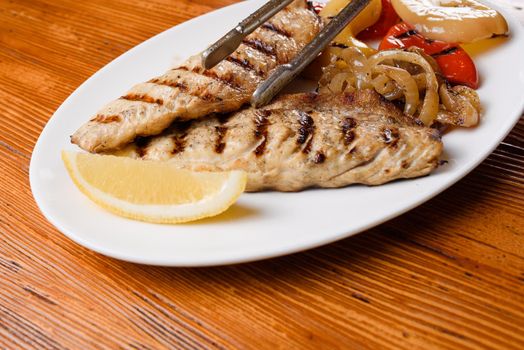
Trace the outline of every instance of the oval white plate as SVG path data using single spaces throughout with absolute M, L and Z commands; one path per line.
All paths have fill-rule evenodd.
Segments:
M 507 15 L 512 32 L 511 38 L 504 45 L 475 58 L 484 83 L 479 91 L 485 110 L 481 125 L 473 130 L 456 130 L 444 137 L 445 157 L 450 162 L 430 176 L 414 180 L 400 181 L 378 187 L 354 186 L 342 189 L 326 190 L 313 190 L 289 194 L 272 192 L 242 195 L 238 203 L 226 213 L 218 217 L 190 224 L 168 226 L 137 222 L 115 216 L 99 208 L 80 193 L 69 178 L 60 158 L 61 149 L 77 149 L 69 143 L 69 136 L 105 103 L 119 96 L 132 85 L 162 73 L 172 65 L 175 59 L 182 59 L 203 49 L 260 5 L 262 0 L 239 3 L 194 19 L 160 34 L 134 48 L 106 66 L 81 85 L 59 108 L 45 127 L 34 149 L 30 169 L 31 187 L 36 201 L 45 216 L 61 231 L 79 244 L 111 257 L 139 263 L 172 266 L 202 266 L 246 262 L 295 252 L 318 246 L 353 235 L 408 211 L 446 189 L 464 176 L 486 158 L 517 122 L 524 105 L 524 33 L 516 20 Z

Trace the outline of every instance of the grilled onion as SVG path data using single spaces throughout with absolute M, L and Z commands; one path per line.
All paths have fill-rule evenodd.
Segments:
M 405 61 L 419 66 L 423 69 L 426 82 L 426 90 L 424 100 L 418 118 L 426 125 L 431 125 L 437 114 L 439 105 L 438 88 L 438 83 L 433 69 L 429 63 L 422 57 L 418 54 L 411 52 L 406 52 L 399 50 L 388 50 L 386 51 L 382 51 L 369 58 L 368 63 L 370 65 L 370 69 L 373 70 L 375 66 L 387 60 Z
M 480 102 L 477 94 L 474 90 L 464 86 L 458 86 L 451 88 L 442 83 L 439 89 L 440 100 L 446 109 L 439 116 L 439 121 L 459 126 L 469 127 L 477 125 L 479 121 L 480 107 Z
M 401 68 L 383 65 L 376 65 L 373 69 L 374 72 L 381 73 L 393 79 L 396 83 L 402 90 L 405 98 L 404 113 L 412 117 L 416 113 L 419 102 L 419 92 L 417 84 L 409 72 Z
M 500 13 L 475 0 L 392 0 L 392 5 L 399 16 L 406 22 L 415 27 L 416 30 L 426 37 L 430 39 L 456 43 L 467 43 L 489 38 L 495 35 L 508 34 L 508 26 L 506 21 Z
M 411 51 L 393 50 L 384 51 L 367 58 L 355 48 L 341 49 L 329 65 L 323 69 L 323 74 L 319 82 L 319 92 L 335 93 L 352 92 L 358 89 L 372 88 L 391 102 L 395 100 L 404 104 L 404 113 L 420 120 L 426 125 L 430 126 L 437 120 L 440 124 L 469 127 L 478 124 L 480 113 L 480 103 L 478 95 L 473 89 L 463 86 L 449 87 L 440 74 L 439 68 L 432 58 L 416 50 Z

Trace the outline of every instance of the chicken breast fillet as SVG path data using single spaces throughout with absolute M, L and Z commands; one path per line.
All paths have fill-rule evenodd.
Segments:
M 417 177 L 428 174 L 437 167 L 443 147 L 438 131 L 419 125 L 405 115 L 396 107 L 371 90 L 364 90 L 351 94 L 322 96 L 314 93 L 283 96 L 264 108 L 258 110 L 250 108 L 235 113 L 220 115 L 197 121 L 174 124 L 159 136 L 138 139 L 135 143 L 114 154 L 152 160 L 170 160 L 182 168 L 198 171 L 224 171 L 236 169 L 245 170 L 248 174 L 247 191 L 258 191 L 272 189 L 282 191 L 296 191 L 311 187 L 341 187 L 356 183 L 372 185 L 379 185 L 396 179 Z
M 287 63 L 295 57 L 297 53 L 315 37 L 321 29 L 322 22 L 313 10 L 309 8 L 304 0 L 296 0 L 247 37 L 235 52 L 226 59 L 210 70 L 203 69 L 199 55 L 192 57 L 183 64 L 148 82 L 136 85 L 127 94 L 105 106 L 88 122 L 72 135 L 71 141 L 85 150 L 92 152 L 99 152 L 119 148 L 134 140 L 138 136 L 154 135 L 160 133 L 175 120 L 187 120 L 199 118 L 215 112 L 227 112 L 237 110 L 249 101 L 258 84 L 263 80 L 279 65 Z

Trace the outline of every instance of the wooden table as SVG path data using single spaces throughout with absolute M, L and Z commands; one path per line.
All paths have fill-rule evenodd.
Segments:
M 471 174 L 443 194 L 403 216 L 357 236 L 308 252 L 262 262 L 229 267 L 183 269 L 142 266 L 110 259 L 90 251 L 70 241 L 45 220 L 34 203 L 29 186 L 28 169 L 31 152 L 39 134 L 52 113 L 75 88 L 106 63 L 147 38 L 180 22 L 236 1 L 230 0 L 175 1 L 171 0 L 1 0 L 0 5 L 0 248 L 0 348 L 71 349 L 111 348 L 142 349 L 182 348 L 193 349 L 358 348 L 469 348 L 524 349 L 524 118 L 491 156 Z

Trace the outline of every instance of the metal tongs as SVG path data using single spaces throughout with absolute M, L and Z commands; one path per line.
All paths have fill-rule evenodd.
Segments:
M 369 4 L 370 0 L 353 0 L 333 18 L 313 40 L 289 63 L 278 66 L 270 76 L 258 86 L 251 99 L 252 106 L 259 108 L 270 102 L 272 98 L 290 82 L 296 78 L 347 25 Z M 203 66 L 207 69 L 212 68 L 236 50 L 241 43 L 244 37 L 248 35 L 294 0 L 271 0 L 241 22 L 233 29 L 202 53 Z

